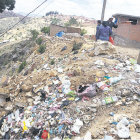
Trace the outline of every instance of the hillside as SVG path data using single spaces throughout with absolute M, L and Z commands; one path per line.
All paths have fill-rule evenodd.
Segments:
M 2 37 L 0 41 L 9 40 L 6 44 L 1 44 L 0 49 L 0 112 L 1 110 L 0 119 L 0 139 L 44 139 L 59 140 L 97 140 L 101 139 L 108 140 L 128 139 L 137 140 L 140 138 L 140 115 L 139 111 L 140 107 L 140 67 L 135 60 L 137 59 L 138 51 L 130 48 L 123 48 L 119 46 L 115 46 L 108 42 L 99 41 L 95 42 L 93 39 L 85 37 L 75 33 L 67 33 L 60 37 L 50 36 L 40 32 L 41 28 L 49 26 L 53 17 L 34 18 L 29 20 L 25 23 L 20 24 Z M 89 29 L 88 33 L 94 35 L 95 31 L 91 31 L 91 28 L 95 29 L 96 24 L 84 17 L 76 17 L 80 21 L 83 19 L 81 26 L 82 28 Z M 70 16 L 57 15 L 57 18 L 61 19 L 60 25 L 64 25 L 70 18 Z M 40 33 L 34 40 L 30 31 L 35 29 Z
M 22 18 L 23 16 L 19 14 L 15 13 L 11 11 L 5 11 L 2 13 L 0 13 L 0 19 L 4 18 L 13 17 L 18 17 Z

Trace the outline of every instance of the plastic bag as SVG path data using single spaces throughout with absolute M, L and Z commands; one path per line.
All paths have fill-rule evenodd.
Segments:
M 110 41 L 114 46 L 114 41 L 112 37 L 110 35 L 109 39 L 109 43 Z
M 83 96 L 92 97 L 96 96 L 97 92 L 96 91 L 96 84 L 90 84 L 92 85 L 80 86 L 79 87 L 78 92 L 78 96 Z

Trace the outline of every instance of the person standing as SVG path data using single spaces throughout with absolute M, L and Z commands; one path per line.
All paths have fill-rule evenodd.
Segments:
M 117 22 L 117 18 L 116 18 L 114 23 L 113 21 L 113 17 L 109 18 L 109 20 L 107 22 L 107 24 L 111 29 L 112 30 L 112 28 L 118 28 Z M 109 38 L 109 40 L 114 46 L 114 41 L 115 35 L 112 31 L 112 34 Z
M 110 27 L 106 25 L 108 24 L 106 23 L 108 22 L 104 21 L 103 21 L 101 26 L 100 24 L 99 30 L 97 32 L 97 40 L 109 41 L 109 36 L 113 35 L 112 34 L 112 31 Z
M 118 28 L 118 25 L 116 23 L 115 25 L 116 21 L 115 19 L 115 24 L 113 21 L 113 17 L 109 18 L 109 20 L 107 21 L 107 25 L 111 28 L 112 31 L 112 28 Z
M 101 20 L 99 20 L 97 21 L 96 34 L 96 42 L 97 40 L 97 33 L 99 30 L 99 28 L 101 24 Z

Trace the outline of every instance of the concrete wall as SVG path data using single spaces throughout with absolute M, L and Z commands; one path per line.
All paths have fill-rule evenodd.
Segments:
M 118 35 L 115 35 L 115 40 L 114 38 L 115 44 L 115 45 L 128 47 L 135 48 L 139 48 L 140 50 L 140 42 L 134 41 L 135 40 L 130 40 Z
M 70 27 L 66 27 L 55 25 L 50 25 L 50 36 L 55 36 L 56 34 L 57 33 L 61 31 L 64 31 L 66 33 L 79 33 L 80 34 L 81 33 L 81 29 L 79 28 Z

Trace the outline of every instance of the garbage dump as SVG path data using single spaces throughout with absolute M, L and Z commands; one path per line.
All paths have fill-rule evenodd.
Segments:
M 38 139 L 67 140 L 83 140 L 100 139 L 107 140 L 131 138 L 136 134 L 140 133 L 140 115 L 138 114 L 132 119 L 133 112 L 130 118 L 128 117 L 121 116 L 117 121 L 115 117 L 119 112 L 116 111 L 122 110 L 127 112 L 127 108 L 131 108 L 131 105 L 135 105 L 139 106 L 140 98 L 140 75 L 139 66 L 130 56 L 126 56 L 123 54 L 117 54 L 115 47 L 109 43 L 100 41 L 96 42 L 92 47 L 93 42 L 88 47 L 84 48 L 84 45 L 89 42 L 78 36 L 71 37 L 74 42 L 81 42 L 84 44 L 78 50 L 77 54 L 73 54 L 72 50 L 73 48 L 72 41 L 67 38 L 68 35 L 60 38 L 51 38 L 51 42 L 55 42 L 49 46 L 49 51 L 41 55 L 34 53 L 26 60 L 28 64 L 27 68 L 17 75 L 5 78 L 5 80 L 1 79 L 0 96 L 1 107 L 0 134 L 0 139 L 33 139 L 40 140 Z M 105 123 L 107 124 L 101 131 L 102 124 L 98 130 L 97 124 L 98 120 L 104 116 L 111 117 L 110 122 Z M 89 56 L 89 49 L 92 49 L 93 56 Z M 46 38 L 46 42 L 49 44 L 50 40 Z M 23 75 L 26 71 L 30 72 L 26 75 Z M 106 112 L 110 110 L 113 111 L 108 114 Z M 133 123 L 134 129 L 131 128 Z M 100 110 L 104 108 L 104 111 Z M 99 122 L 103 124 L 103 121 Z

